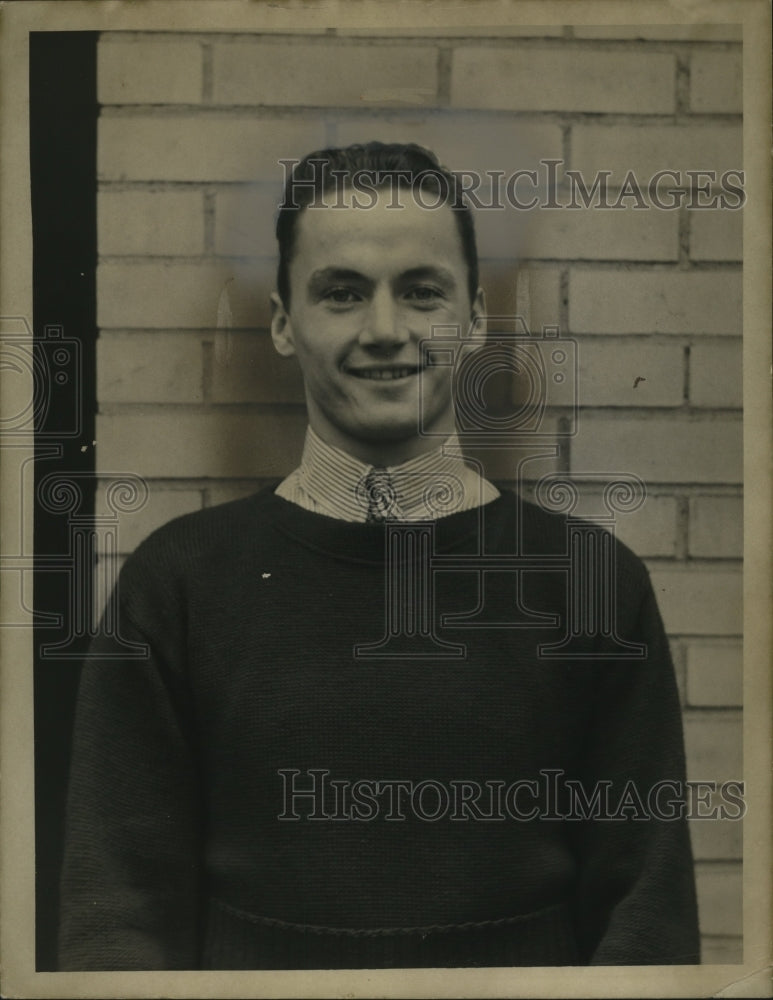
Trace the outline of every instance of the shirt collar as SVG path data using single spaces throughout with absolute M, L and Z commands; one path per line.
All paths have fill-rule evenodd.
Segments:
M 390 518 L 405 520 L 432 519 L 487 502 L 499 495 L 497 490 L 464 462 L 458 435 L 452 434 L 436 448 L 397 465 L 385 467 L 395 498 L 389 513 Z M 296 473 L 296 484 L 301 493 L 313 501 L 317 509 L 332 516 L 352 521 L 364 521 L 367 511 L 367 495 L 362 487 L 364 479 L 374 467 L 357 459 L 341 449 L 324 442 L 312 428 L 308 427 L 300 466 Z

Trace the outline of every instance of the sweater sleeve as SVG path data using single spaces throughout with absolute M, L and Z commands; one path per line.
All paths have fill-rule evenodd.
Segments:
M 681 711 L 668 642 L 648 575 L 643 571 L 643 596 L 636 621 L 626 638 L 646 645 L 645 659 L 611 661 L 599 668 L 600 681 L 581 771 L 586 793 L 604 782 L 610 782 L 610 816 L 571 824 L 579 857 L 580 873 L 576 903 L 577 923 L 584 960 L 592 964 L 695 964 L 701 961 L 692 853 L 688 828 L 684 814 L 685 766 Z
M 198 893 L 202 820 L 197 767 L 184 688 L 159 647 L 131 621 L 123 605 L 118 625 L 123 639 L 148 645 L 146 658 L 125 658 L 125 648 L 103 630 L 95 640 L 83 669 L 78 696 L 68 799 L 59 932 L 59 963 L 62 970 L 144 970 L 196 968 L 198 959 Z

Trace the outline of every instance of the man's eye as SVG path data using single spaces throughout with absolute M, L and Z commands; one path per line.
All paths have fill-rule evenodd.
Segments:
M 344 305 L 351 304 L 359 300 L 360 296 L 353 290 L 345 287 L 339 287 L 330 289 L 323 294 L 323 299 L 337 305 Z
M 443 297 L 441 291 L 431 286 L 422 285 L 413 287 L 407 292 L 406 296 L 409 300 L 418 304 L 425 305 L 433 304 Z

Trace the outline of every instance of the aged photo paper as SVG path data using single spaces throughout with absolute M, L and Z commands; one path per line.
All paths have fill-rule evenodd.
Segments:
M 536 0 L 269 2 L 258 1 L 20 2 L 0 7 L 0 529 L 0 992 L 7 997 L 486 997 L 771 996 L 771 975 L 771 337 L 770 6 L 761 0 L 632 3 Z M 247 498 L 286 479 L 305 456 L 309 370 L 277 320 L 277 210 L 294 167 L 310 151 L 370 142 L 419 144 L 459 177 L 474 216 L 487 339 L 473 323 L 469 335 L 487 344 L 456 413 L 465 460 L 487 480 L 569 520 L 577 544 L 549 566 L 569 581 L 603 570 L 608 532 L 644 561 L 673 660 L 687 778 L 678 782 L 688 820 L 702 963 L 553 964 L 440 968 L 280 968 L 192 971 L 60 971 L 67 803 L 79 682 L 100 620 L 116 651 L 142 659 L 146 648 L 116 618 L 118 573 L 138 546 L 173 519 Z M 431 550 L 426 580 L 463 570 L 480 574 L 480 607 L 461 615 L 486 628 L 486 579 L 524 572 L 528 561 L 457 563 Z M 307 766 L 291 758 L 273 774 L 277 820 L 295 819 L 293 794 L 330 764 L 322 748 Z M 388 639 L 411 629 L 385 599 L 384 635 L 357 633 L 352 655 L 370 670 L 389 671 Z M 346 618 L 322 579 L 299 618 L 310 633 Z M 421 634 L 433 651 L 410 654 L 418 676 L 428 656 L 465 657 L 460 634 L 429 622 Z M 591 600 L 558 624 L 552 650 L 607 612 Z M 441 828 L 417 785 L 448 794 L 436 773 L 416 773 L 409 799 L 419 819 Z M 645 757 L 667 739 L 658 705 L 649 705 L 649 731 L 628 736 Z M 458 330 L 433 331 L 433 365 L 457 366 Z M 455 781 L 515 779 L 516 773 L 476 774 L 461 763 Z M 355 294 L 350 284 L 333 290 L 337 323 Z M 337 801 L 322 818 L 352 828 L 352 814 Z M 403 600 L 428 583 L 386 578 Z M 500 738 L 484 717 L 474 733 L 480 744 Z M 280 584 L 274 564 L 260 568 L 266 588 Z M 612 624 L 603 634 L 635 658 Z M 363 771 L 342 779 L 408 779 Z M 297 718 L 314 720 L 314 690 Z M 496 619 L 490 629 L 523 627 Z

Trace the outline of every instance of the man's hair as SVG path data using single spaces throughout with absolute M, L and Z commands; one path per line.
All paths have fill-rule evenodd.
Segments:
M 416 144 L 372 142 L 329 148 L 310 153 L 297 163 L 288 178 L 276 225 L 279 254 L 277 289 L 285 308 L 289 308 L 290 300 L 289 268 L 294 254 L 300 212 L 313 203 L 317 205 L 329 204 L 322 196 L 340 192 L 342 186 L 354 183 L 357 175 L 366 179 L 372 190 L 388 186 L 413 191 L 429 192 L 435 199 L 428 208 L 446 204 L 453 210 L 468 274 L 468 288 L 471 303 L 476 296 L 479 282 L 477 250 L 472 212 L 465 199 L 460 181 L 452 172 L 441 166 L 434 153 Z

